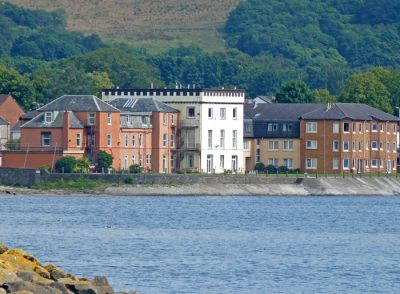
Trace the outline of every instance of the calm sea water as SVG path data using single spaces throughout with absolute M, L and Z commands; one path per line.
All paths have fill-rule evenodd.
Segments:
M 117 290 L 137 290 L 143 293 L 400 293 L 400 197 L 121 197 L 10 197 L 0 196 L 0 240 L 11 246 L 22 247 L 36 256 L 44 263 L 55 263 L 68 272 L 83 276 L 106 275 Z

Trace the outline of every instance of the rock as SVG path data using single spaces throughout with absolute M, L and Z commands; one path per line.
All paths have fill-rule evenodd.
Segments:
M 24 291 L 29 291 L 33 293 L 48 294 L 63 294 L 60 290 L 48 287 L 49 286 L 39 284 L 37 283 L 32 283 L 23 281 L 19 281 L 21 282 L 7 283 L 3 285 L 7 290 L 7 292 L 12 292 L 10 293 Z
M 0 294 L 7 294 L 6 290 L 4 288 L 0 288 Z
M 98 294 L 114 294 L 114 292 L 108 281 L 106 277 L 104 277 L 98 276 L 94 278 L 93 283 L 96 287 L 98 291 Z
M 8 251 L 8 247 L 2 243 L 0 243 L 0 254 L 2 254 L 7 251 Z
M 51 278 L 52 279 L 56 281 L 59 279 L 64 278 L 69 276 L 66 274 L 61 270 L 57 267 L 51 264 L 48 265 L 44 267 L 49 273 Z

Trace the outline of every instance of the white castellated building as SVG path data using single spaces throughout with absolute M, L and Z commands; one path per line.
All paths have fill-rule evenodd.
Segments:
M 177 124 L 180 131 L 180 143 L 179 147 L 180 169 L 211 173 L 222 173 L 228 170 L 238 173 L 245 173 L 243 146 L 243 105 L 245 101 L 245 94 L 243 90 L 207 89 L 104 89 L 102 93 L 102 99 L 107 102 L 117 98 L 154 98 L 167 104 L 180 111 L 180 120 Z

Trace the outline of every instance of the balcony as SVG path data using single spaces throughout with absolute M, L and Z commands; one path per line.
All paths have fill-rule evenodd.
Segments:
M 201 144 L 199 143 L 195 143 L 197 144 L 188 144 L 181 146 L 181 150 L 190 151 L 200 151 L 201 149 Z
M 183 128 L 198 128 L 200 123 L 199 122 L 197 119 L 192 119 L 194 120 L 181 120 L 180 123 L 180 127 Z

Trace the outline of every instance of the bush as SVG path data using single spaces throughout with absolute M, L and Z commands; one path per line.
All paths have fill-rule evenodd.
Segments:
M 128 176 L 124 179 L 124 183 L 130 185 L 134 184 L 134 180 L 132 176 Z
M 265 171 L 269 173 L 269 174 L 276 173 L 277 169 L 274 165 L 268 165 L 265 169 Z
M 77 165 L 75 169 L 76 172 L 81 172 L 85 173 L 89 172 L 90 160 L 85 156 L 81 157 L 83 158 L 77 160 Z
M 140 165 L 136 164 L 135 164 L 131 166 L 130 169 L 130 173 L 137 174 L 143 173 L 142 172 L 142 167 Z
M 72 173 L 76 167 L 77 163 L 77 161 L 75 157 L 70 156 L 66 156 L 57 160 L 56 165 L 55 163 L 55 168 L 57 172 Z
M 278 169 L 279 173 L 287 174 L 285 173 L 289 172 L 289 169 L 285 166 L 280 166 Z
M 111 167 L 113 162 L 113 158 L 111 155 L 104 151 L 100 151 L 97 155 L 97 171 L 100 172 L 107 172 L 107 170 Z
M 262 162 L 258 162 L 257 164 L 256 162 L 255 169 L 256 171 L 260 172 L 264 172 L 265 166 Z
M 8 140 L 5 144 L 6 149 L 11 151 L 14 150 L 19 150 L 20 148 L 20 140 L 15 140 L 12 139 Z
M 47 164 L 41 166 L 40 165 L 39 170 L 47 171 L 45 172 L 50 172 L 51 170 L 51 166 Z

